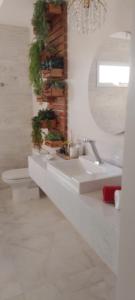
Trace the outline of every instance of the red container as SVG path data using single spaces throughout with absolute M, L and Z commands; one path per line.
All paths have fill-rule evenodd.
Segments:
M 121 186 L 105 186 L 103 189 L 103 201 L 106 203 L 111 204 L 115 204 L 115 198 L 114 200 L 115 191 L 117 190 L 121 190 Z

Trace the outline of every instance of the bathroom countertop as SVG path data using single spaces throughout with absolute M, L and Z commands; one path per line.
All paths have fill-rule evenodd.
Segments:
M 79 198 L 83 201 L 84 201 L 87 206 L 89 207 L 93 206 L 92 207 L 97 210 L 98 209 L 102 210 L 103 214 L 104 214 L 109 217 L 110 222 L 113 221 L 114 221 L 115 225 L 117 222 L 117 226 L 119 223 L 120 215 L 120 211 L 116 210 L 113 205 L 107 204 L 103 202 L 102 190 L 97 190 L 97 191 L 83 194 L 81 195 L 78 194 Z M 42 158 L 45 156 L 43 155 L 34 155 L 32 157 L 36 163 L 37 163 L 42 167 L 46 169 L 48 160 L 47 162 L 47 159 L 45 163 Z M 55 160 L 59 161 L 61 161 L 64 159 L 56 155 Z M 54 160 L 50 160 L 51 163 Z M 67 188 L 67 187 L 65 183 L 65 188 Z M 49 172 L 48 169 L 47 171 Z M 72 193 L 72 188 L 71 191 Z M 74 194 L 74 191 L 73 192 Z
M 98 191 L 85 194 L 81 195 L 78 194 L 64 183 L 54 174 L 47 169 L 46 166 L 47 165 L 40 155 L 35 155 L 30 157 L 29 158 L 29 171 L 32 178 L 62 212 L 65 216 L 75 227 L 78 231 L 85 239 L 96 252 L 111 269 L 113 272 L 117 273 L 117 261 L 118 257 L 119 237 L 119 230 L 120 212 L 116 210 L 113 206 L 107 204 L 102 201 L 102 191 Z M 61 157 L 56 159 L 61 160 Z

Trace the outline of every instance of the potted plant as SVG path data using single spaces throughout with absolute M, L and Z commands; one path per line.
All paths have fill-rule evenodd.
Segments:
M 49 77 L 62 78 L 64 75 L 64 58 L 62 57 L 57 56 L 53 56 L 51 57 L 46 59 L 42 65 L 43 72 L 42 70 L 43 77 L 47 78 Z
M 40 120 L 39 120 L 38 116 L 36 116 L 32 118 L 32 140 L 34 147 L 38 149 L 38 150 L 42 150 L 41 149 L 43 142 L 42 132 L 40 124 Z
M 61 133 L 57 131 L 52 131 L 54 132 L 50 132 L 46 135 L 45 136 L 45 145 L 56 148 L 58 147 L 62 147 L 64 143 L 64 137 Z
M 34 29 L 34 31 L 38 40 L 47 41 L 48 37 L 49 23 L 46 17 L 45 10 L 45 5 L 46 1 L 44 0 L 37 0 L 34 5 L 34 11 L 32 20 L 32 24 Z
M 57 116 L 54 110 L 52 109 L 43 109 L 38 112 L 38 117 L 40 121 L 40 124 L 41 128 L 49 128 L 47 129 L 53 128 L 51 129 L 56 128 L 57 122 Z
M 56 80 L 47 80 L 45 87 L 45 89 L 44 93 L 46 97 L 63 97 L 64 95 L 65 83 L 64 81 Z

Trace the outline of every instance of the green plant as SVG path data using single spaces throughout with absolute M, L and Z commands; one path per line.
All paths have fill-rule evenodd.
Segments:
M 41 51 L 43 51 L 44 47 L 44 45 L 43 41 L 36 41 L 32 43 L 29 52 L 29 58 L 30 62 L 29 67 L 29 76 L 31 83 L 33 86 L 34 90 L 37 95 L 40 95 L 43 88 L 43 83 L 41 71 L 41 63 L 40 59 Z
M 50 44 L 45 44 L 44 51 L 42 51 L 41 56 L 41 61 L 43 62 L 44 60 L 44 62 L 52 57 L 55 57 L 57 53 L 57 50 L 55 46 L 51 46 Z
M 51 79 L 47 81 L 46 84 L 46 89 L 53 88 L 64 89 L 65 87 L 65 82 L 60 80 L 57 80 Z
M 48 69 L 63 69 L 64 67 L 64 61 L 63 57 L 53 56 L 46 58 L 42 66 L 43 68 Z
M 37 0 L 35 4 L 34 5 L 34 11 L 32 20 L 32 24 L 35 30 L 36 34 L 36 36 L 38 40 L 47 41 L 48 36 L 49 24 L 46 17 L 45 12 L 45 5 L 46 1 L 44 0 Z
M 32 24 L 34 28 L 36 35 L 37 39 L 40 40 L 47 41 L 48 37 L 48 33 L 50 25 L 47 17 L 47 6 L 45 6 L 49 4 L 60 5 L 62 4 L 66 1 L 62 0 L 37 0 L 34 5 L 34 10 L 32 20 Z
M 45 139 L 49 141 L 64 141 L 64 136 L 59 132 L 53 131 L 55 132 L 49 132 L 46 136 L 45 134 Z
M 36 116 L 32 118 L 32 140 L 34 147 L 38 148 L 40 150 L 42 146 L 43 141 L 42 132 L 40 125 L 40 121 L 38 116 Z
M 52 109 L 44 109 L 46 110 L 42 109 L 44 110 L 39 110 L 38 114 L 38 118 L 40 121 L 49 120 L 56 120 L 57 118 L 57 116 L 54 110 Z

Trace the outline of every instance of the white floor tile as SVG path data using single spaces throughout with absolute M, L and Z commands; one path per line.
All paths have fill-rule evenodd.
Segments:
M 9 190 L 2 190 L 0 193 L 0 280 L 0 300 L 91 300 L 115 300 L 115 291 L 116 279 L 114 275 L 89 247 L 72 226 L 49 200 L 45 198 L 34 200 L 15 203 L 12 202 L 11 195 Z

